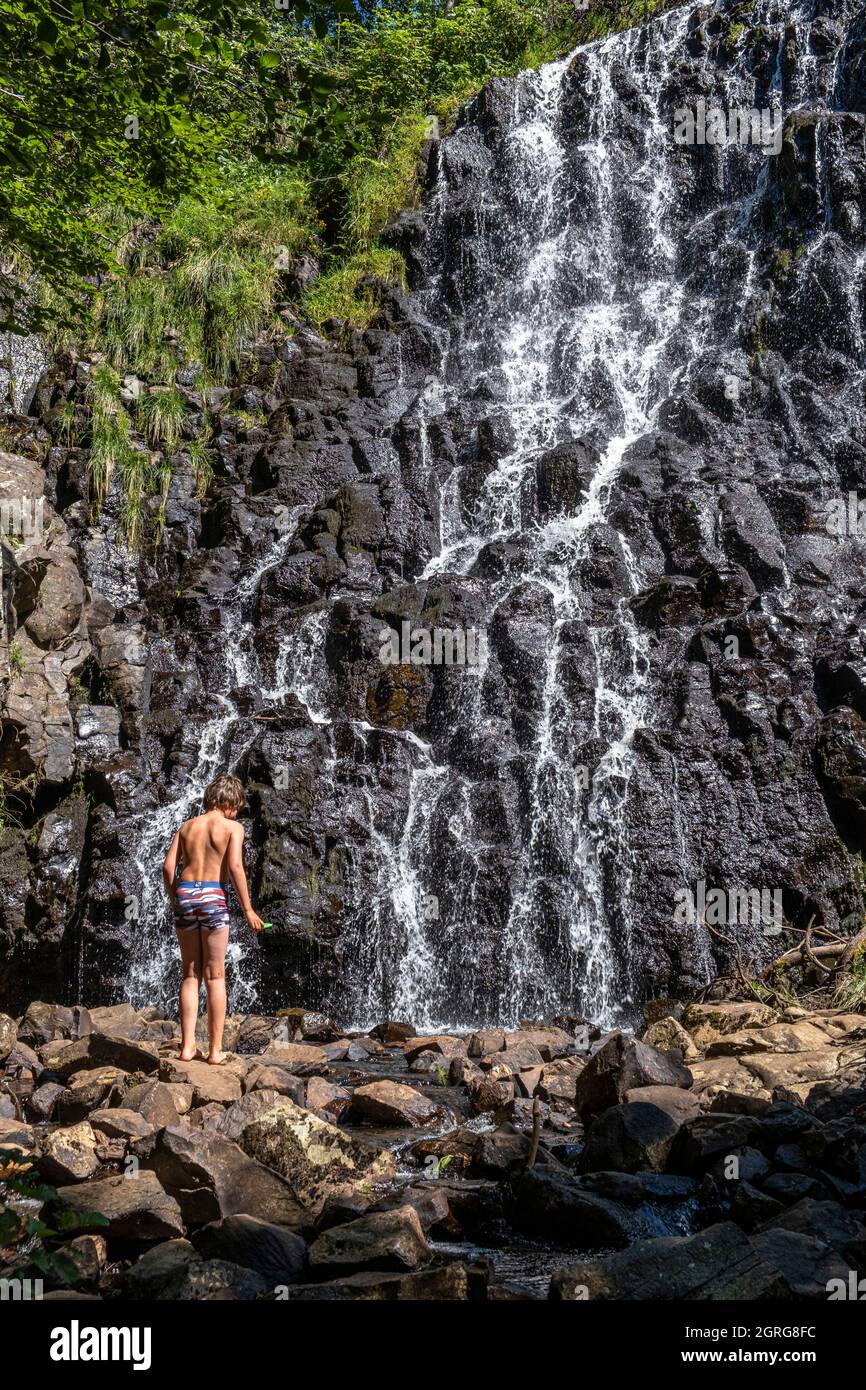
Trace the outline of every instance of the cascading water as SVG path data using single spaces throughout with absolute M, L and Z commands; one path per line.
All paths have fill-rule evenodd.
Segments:
M 337 393 L 310 424 L 322 357 L 333 382 L 347 367 L 319 342 L 302 352 L 299 400 L 284 386 L 294 436 L 284 449 L 276 423 L 252 479 L 228 456 L 231 502 L 274 485 L 305 505 L 221 608 L 226 664 L 213 672 L 201 647 L 193 715 L 176 748 L 144 748 L 154 775 L 172 765 L 165 806 L 139 823 L 125 995 L 147 1004 L 171 999 L 174 943 L 155 868 L 178 824 L 197 809 L 205 783 L 218 771 L 244 764 L 267 795 L 262 849 L 275 971 L 266 982 L 245 934 L 235 940 L 234 1005 L 245 1009 L 267 999 L 326 1008 L 353 1025 L 403 1015 L 419 1028 L 476 1026 L 565 1013 L 627 1021 L 639 997 L 708 980 L 717 966 L 707 931 L 672 929 L 675 892 L 731 868 L 748 884 L 789 887 L 789 901 L 806 909 L 812 888 L 845 913 L 844 853 L 833 833 L 805 734 L 795 789 L 790 791 L 791 746 L 822 717 L 810 662 L 856 620 L 858 596 L 828 586 L 835 561 L 815 547 L 812 511 L 853 468 L 864 383 L 863 253 L 834 115 L 859 102 L 857 69 L 839 48 L 854 0 L 756 0 L 745 27 L 731 10 L 681 9 L 512 80 L 495 81 L 468 106 L 455 133 L 437 145 L 426 212 L 422 284 L 398 333 L 372 332 L 381 349 L 352 399 Z M 752 143 L 685 149 L 674 140 L 675 110 L 702 100 L 730 109 L 796 113 L 795 156 Z M 486 639 L 479 663 L 432 671 L 377 660 L 382 625 L 422 614 L 480 628 Z M 807 321 L 826 267 L 840 287 L 823 331 L 832 351 L 811 371 Z M 777 261 L 788 276 L 772 346 L 765 336 Z M 718 647 L 734 633 L 745 660 L 724 665 Z M 155 666 L 181 676 L 176 650 L 167 644 Z M 815 121 L 814 193 L 808 186 L 808 122 Z M 809 822 L 800 863 L 788 851 L 800 821 Z M 837 416 L 829 443 L 825 423 L 840 400 L 853 424 Z M 838 234 L 839 197 L 846 196 L 847 240 Z
M 688 7 L 495 88 L 473 104 L 461 129 L 440 147 L 428 214 L 426 311 L 439 339 L 442 366 L 417 407 L 422 454 L 439 476 L 440 548 L 421 576 L 428 581 L 485 578 L 487 631 L 510 605 L 527 601 L 544 623 L 540 712 L 517 755 L 522 798 L 519 861 L 497 866 L 487 831 L 488 809 L 453 744 L 415 751 L 402 823 L 381 829 L 371 803 L 371 843 L 379 864 L 374 901 L 360 909 L 355 929 L 354 1006 L 359 1022 L 397 1011 L 422 1027 L 473 1025 L 578 1011 L 609 1023 L 628 1014 L 633 981 L 632 940 L 640 925 L 631 895 L 634 860 L 629 824 L 635 738 L 653 727 L 657 705 L 646 632 L 635 621 L 631 600 L 645 585 L 641 554 L 617 522 L 617 480 L 633 446 L 656 430 L 663 409 L 689 381 L 707 349 L 737 340 L 756 255 L 749 222 L 767 179 L 767 150 L 739 148 L 730 193 L 712 216 L 694 218 L 682 179 L 682 152 L 674 141 L 672 97 L 692 15 Z M 716 78 L 717 101 L 745 108 L 822 106 L 832 98 L 808 55 L 791 82 L 778 63 L 768 88 L 743 56 Z M 480 671 L 464 679 L 455 738 L 479 750 L 501 723 L 501 676 Z M 503 441 L 479 484 L 477 455 L 438 459 L 430 441 L 443 419 L 479 420 L 478 400 Z M 586 443 L 593 464 L 581 479 L 583 495 L 545 515 L 538 505 L 539 467 L 558 447 Z M 765 2 L 757 15 L 771 48 L 794 38 L 806 56 L 815 6 Z M 682 878 L 697 871 L 684 819 L 673 805 Z M 572 670 L 581 659 L 592 667 L 590 708 L 580 710 Z M 711 977 L 706 935 L 694 948 L 695 969 Z M 481 166 L 484 196 L 469 205 L 466 192 Z M 724 264 L 729 289 L 722 305 L 715 290 Z M 491 904 L 490 879 L 503 878 L 498 902 Z
M 154 811 L 147 811 L 131 829 L 130 842 L 136 846 L 132 859 L 134 878 L 128 885 L 126 916 L 130 922 L 130 953 L 124 995 L 137 1005 L 152 1004 L 173 1006 L 179 978 L 176 947 L 159 867 L 177 829 L 186 819 L 201 812 L 204 789 L 216 775 L 235 766 L 256 738 L 256 727 L 240 710 L 232 693 L 250 686 L 261 686 L 254 617 L 255 603 L 263 576 L 278 564 L 293 540 L 302 508 L 281 519 L 276 539 L 250 571 L 238 582 L 231 599 L 220 610 L 219 646 L 226 658 L 221 672 L 211 672 L 211 677 L 221 688 L 210 691 L 217 708 L 215 714 L 201 728 L 196 767 L 177 796 Z M 231 1005 L 237 1009 L 253 1008 L 256 1000 L 259 962 L 248 936 L 234 932 L 226 954 L 231 971 Z M 262 692 L 268 708 L 279 702 L 292 689 L 291 676 L 285 665 L 280 665 L 274 687 Z

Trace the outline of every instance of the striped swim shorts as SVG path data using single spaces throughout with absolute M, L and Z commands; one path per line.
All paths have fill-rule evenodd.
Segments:
M 210 930 L 226 929 L 230 925 L 225 886 L 217 881 L 182 881 L 177 884 L 175 915 L 175 924 L 178 929 L 204 928 Z

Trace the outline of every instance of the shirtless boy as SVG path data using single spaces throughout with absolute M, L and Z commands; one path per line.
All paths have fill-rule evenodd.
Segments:
M 206 788 L 204 796 L 205 813 L 186 821 L 176 833 L 163 863 L 163 878 L 173 909 L 181 957 L 183 978 L 180 993 L 180 1012 L 182 1035 L 180 1060 L 192 1060 L 202 1055 L 196 1049 L 195 1036 L 201 982 L 206 986 L 209 1047 L 207 1061 L 215 1066 L 227 1060 L 221 1049 L 226 1010 L 224 966 L 229 934 L 229 917 L 225 892 L 230 877 L 237 892 L 248 924 L 257 934 L 265 925 L 251 906 L 242 856 L 244 830 L 236 819 L 245 802 L 242 784 L 234 775 L 220 775 Z M 178 862 L 183 866 L 178 880 Z

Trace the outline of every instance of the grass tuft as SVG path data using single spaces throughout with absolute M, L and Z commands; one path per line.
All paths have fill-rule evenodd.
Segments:
M 378 305 L 377 282 L 404 288 L 406 283 L 405 260 L 397 250 L 373 247 L 356 254 L 346 261 L 335 265 L 315 281 L 304 301 L 304 312 L 319 329 L 330 319 L 337 319 L 362 331 L 367 327 L 375 315 Z

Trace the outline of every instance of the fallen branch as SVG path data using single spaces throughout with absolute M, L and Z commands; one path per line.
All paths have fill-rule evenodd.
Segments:
M 842 952 L 833 969 L 834 974 L 846 969 L 854 954 L 862 947 L 866 947 L 866 926 L 864 926 L 853 937 L 849 938 Z

